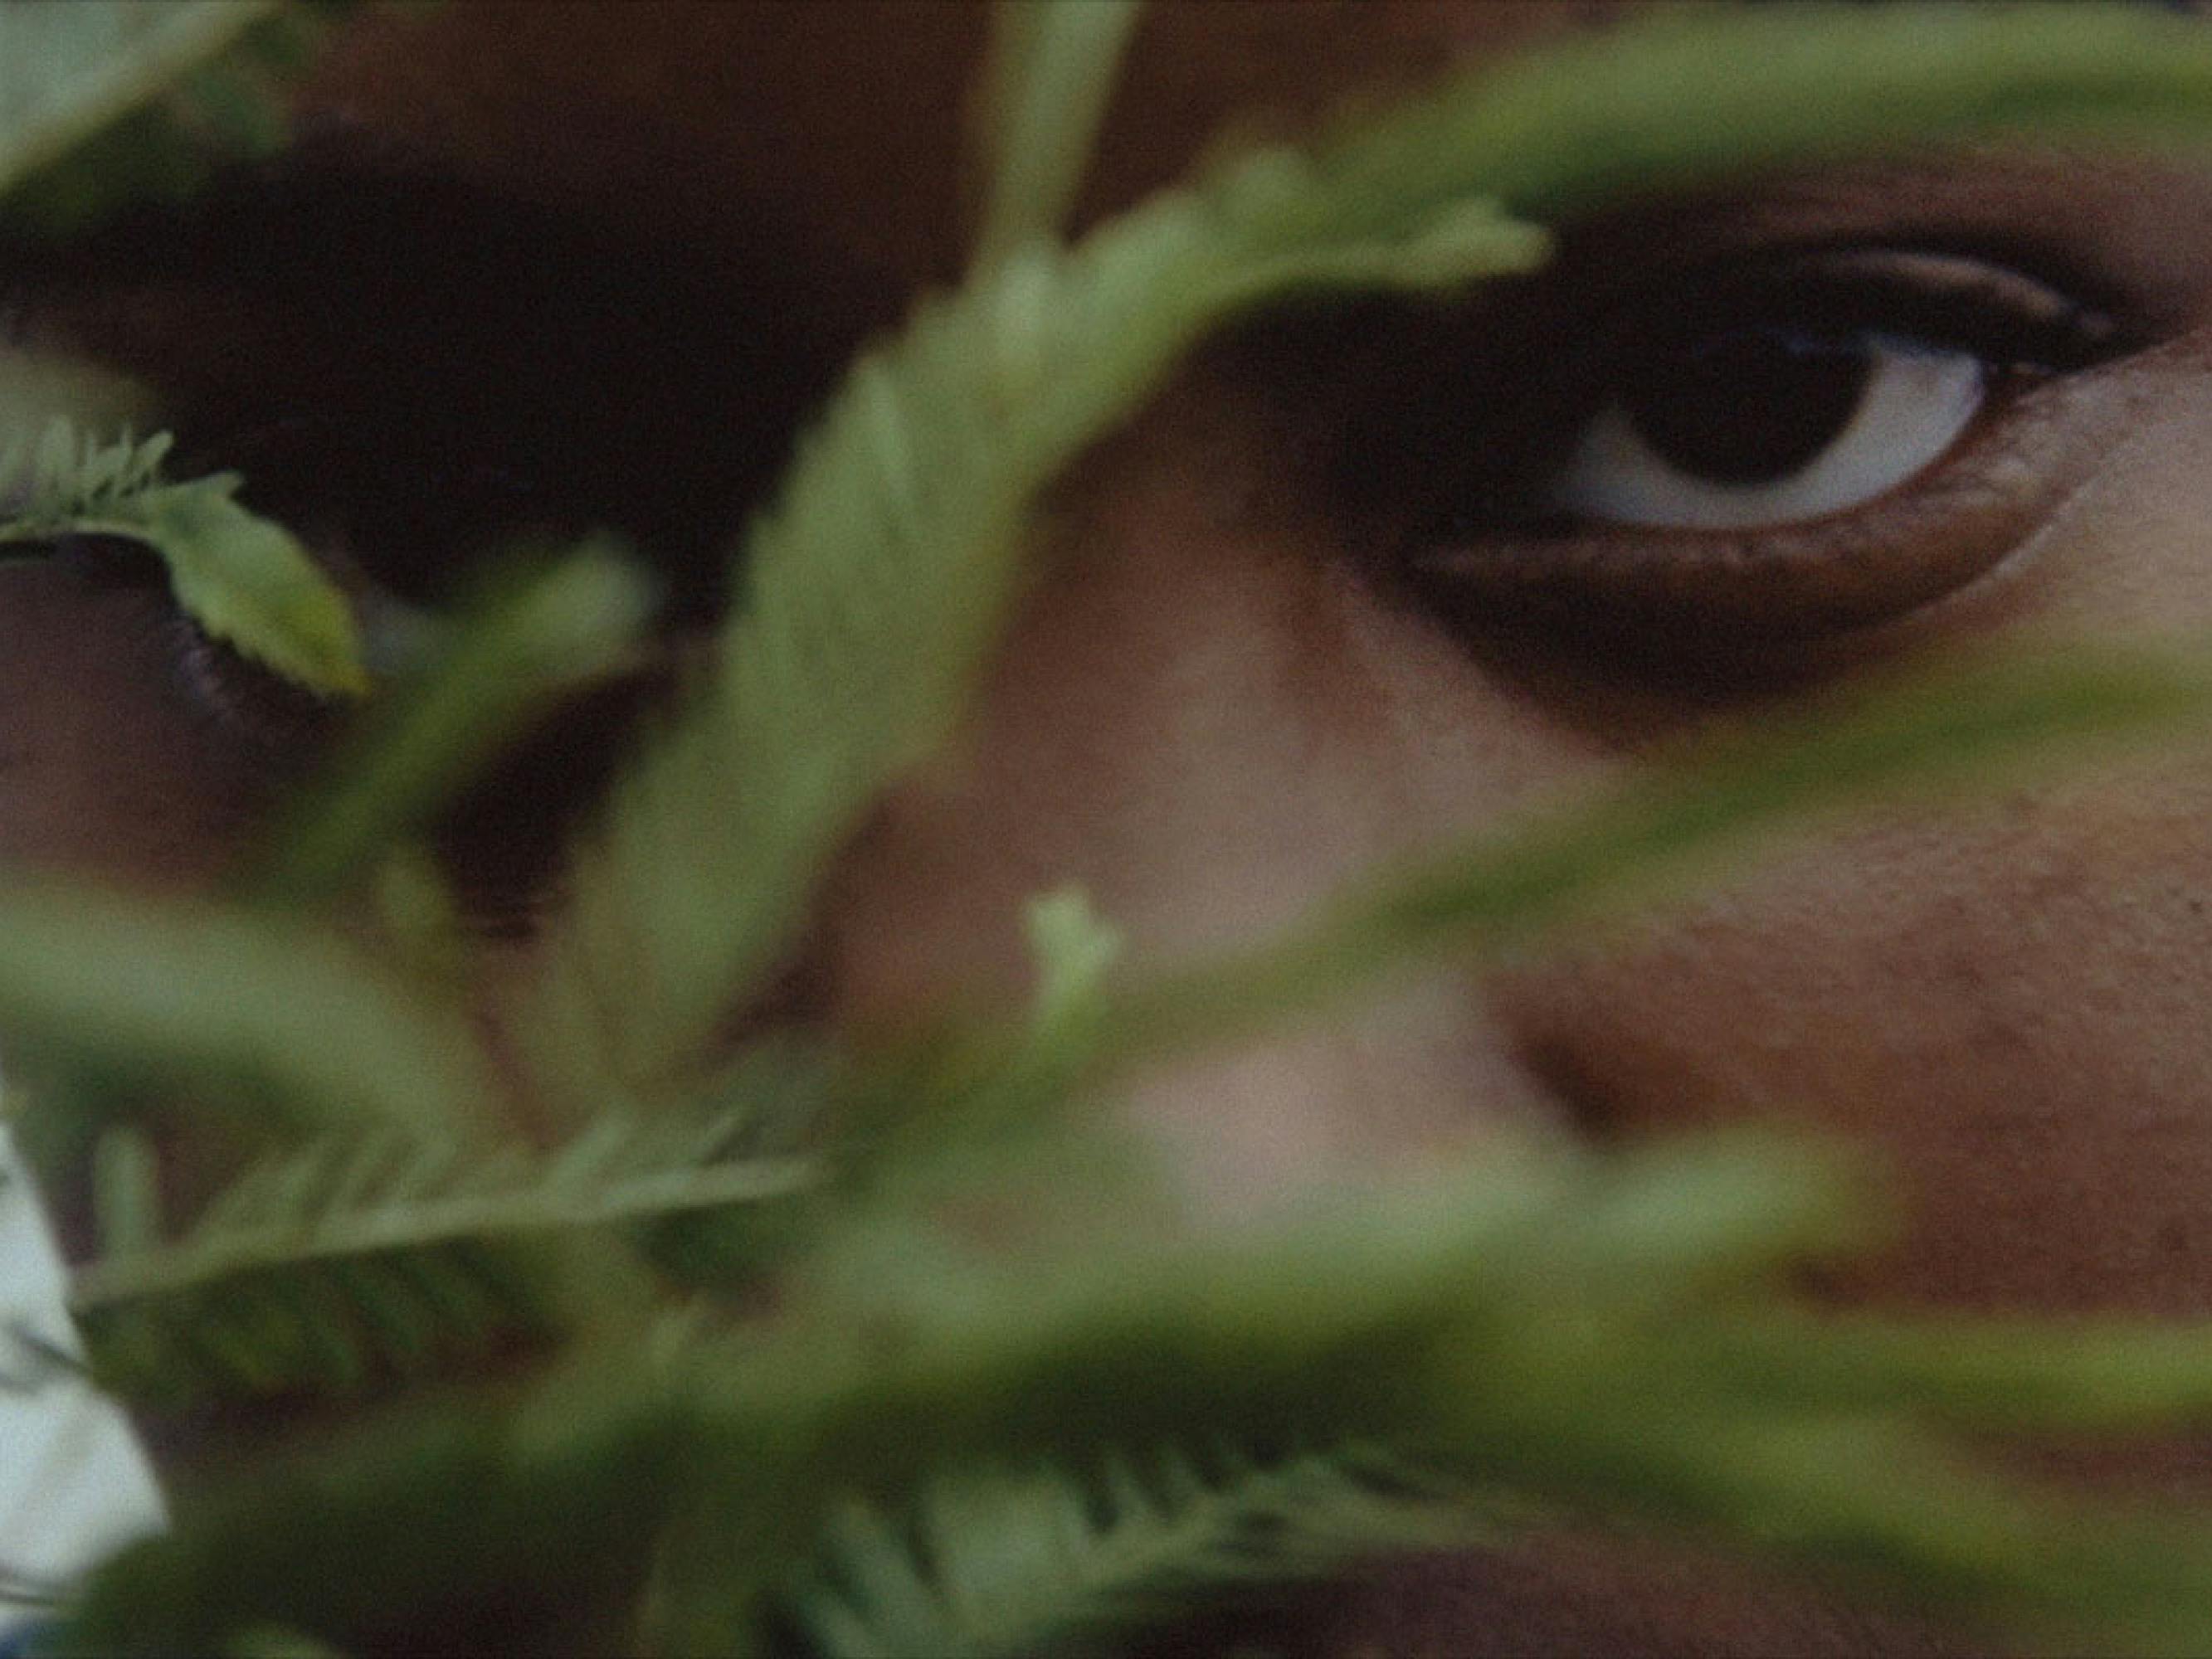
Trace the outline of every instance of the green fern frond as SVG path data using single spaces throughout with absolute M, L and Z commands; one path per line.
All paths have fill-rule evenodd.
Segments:
M 328 0 L 71 0 L 70 3 L 0 6 L 0 222 L 52 235 L 78 231 L 125 204 L 179 198 L 202 186 L 223 161 L 267 155 L 289 135 L 284 88 L 344 5 Z
M 208 1650 L 238 1625 L 276 1620 L 345 1645 L 392 1585 L 424 1597 L 574 1589 L 545 1582 L 581 1561 L 630 1559 L 676 1516 L 702 1504 L 705 1577 L 678 1574 L 688 1626 L 676 1651 L 730 1651 L 806 1559 L 834 1502 L 850 1492 L 896 1492 L 965 1455 L 1087 1464 L 1110 1446 L 1151 1443 L 1332 1443 L 1368 1437 L 1418 1404 L 1395 1358 L 1415 1352 L 1500 1287 L 1509 1297 L 1560 1284 L 1554 1269 L 1585 1249 L 1599 1281 L 1643 1299 L 1683 1288 L 1685 1264 L 1772 1262 L 1833 1224 L 1834 1199 L 1766 1160 L 1705 1159 L 1706 1203 L 1650 1222 L 1649 1191 L 1686 1172 L 1680 1155 L 1605 1176 L 1550 1162 L 1463 1170 L 1387 1213 L 1344 1206 L 1269 1243 L 1222 1237 L 1180 1247 L 1146 1230 L 1047 1262 L 994 1261 L 974 1275 L 874 1287 L 878 1300 L 793 1298 L 788 1316 L 647 1359 L 643 1344 L 588 1353 L 505 1401 L 441 1400 L 320 1442 L 309 1462 L 266 1462 L 197 1507 L 189 1526 L 120 1556 L 88 1590 L 73 1637 L 97 1650 Z M 343 1557 L 352 1576 L 343 1583 L 314 1565 Z
M 1162 971 L 1109 977 L 1119 941 L 1075 890 L 1033 900 L 1028 922 L 1039 985 L 1032 1009 L 1000 1026 L 969 1026 L 911 1065 L 896 1058 L 854 1091 L 884 1106 L 895 1135 L 877 1154 L 914 1177 L 983 1141 L 1053 1127 L 1052 1108 L 1079 1091 L 1106 1088 L 1133 1068 L 1253 1038 L 1388 985 L 1439 957 L 1488 957 L 1528 946 L 1578 923 L 1587 932 L 1681 890 L 1745 854 L 1785 856 L 1790 830 L 1873 801 L 1960 798 L 2029 769 L 2190 734 L 2212 716 L 2212 654 L 2202 649 L 2074 647 L 2009 652 L 1868 684 L 1746 731 L 1716 732 L 1671 754 L 1654 753 L 1635 781 L 1534 813 L 1504 830 L 1353 883 L 1277 937 Z
M 822 1559 L 788 1600 L 793 1620 L 823 1659 L 892 1659 L 923 1652 L 954 1659 L 1017 1659 L 1028 1654 L 1084 1652 L 1198 1607 L 1218 1607 L 1268 1589 L 1341 1571 L 1365 1557 L 1493 1544 L 1502 1534 L 1471 1492 L 1375 1477 L 1353 1460 L 1310 1455 L 1267 1465 L 1237 1456 L 1201 1462 L 1171 1451 L 1148 1460 L 1109 1455 L 1095 1480 L 1056 1468 L 1019 1474 L 971 1470 L 925 1482 L 909 1515 L 897 1516 L 858 1499 L 831 1516 Z
M 172 1243 L 109 1231 L 112 1199 L 100 1205 L 100 1258 L 75 1275 L 70 1298 L 94 1376 L 104 1387 L 144 1405 L 174 1407 L 203 1399 L 293 1393 L 343 1394 L 398 1378 L 456 1369 L 508 1343 L 542 1335 L 550 1328 L 539 1289 L 515 1263 L 481 1246 L 467 1227 L 453 1225 L 468 1201 L 450 1195 L 465 1166 L 477 1181 L 505 1173 L 511 1160 L 502 1151 L 465 1159 L 451 1147 L 427 1150 L 374 1139 L 349 1146 L 329 1143 L 262 1161 L 225 1189 L 185 1235 Z
M 2008 1481 L 1960 1477 L 1977 1449 L 1957 1425 L 2064 1425 L 2212 1410 L 2212 1345 L 2114 1328 L 2071 1345 L 2002 1333 L 1953 1353 L 1908 1330 L 1769 1317 L 1791 1269 L 1865 1240 L 1864 1212 L 1827 1166 L 1754 1143 L 1598 1161 L 1482 1148 L 1482 1164 L 1250 1235 L 1090 1225 L 1038 1230 L 1039 1250 L 961 1249 L 944 1183 L 887 1182 L 877 1208 L 825 1199 L 771 1316 L 731 1326 L 649 1247 L 574 1263 L 568 1245 L 751 1211 L 714 1172 L 759 1171 L 756 1152 L 672 1152 L 681 1105 L 630 1111 L 632 1079 L 687 1102 L 725 1006 L 775 962 L 836 844 L 884 785 L 951 728 L 1014 588 L 1027 504 L 1072 457 L 1162 382 L 1183 348 L 1241 309 L 1314 284 L 1446 286 L 1526 264 L 1543 239 L 1483 204 L 1550 210 L 1717 167 L 2047 117 L 2203 130 L 2212 47 L 2177 24 L 2049 10 L 1947 15 L 1927 74 L 1928 15 L 1811 16 L 1808 52 L 1778 52 L 1758 19 L 1671 24 L 1454 93 L 1311 163 L 1268 157 L 1066 251 L 1028 241 L 856 372 L 750 544 L 755 561 L 721 673 L 623 792 L 530 1030 L 601 1121 L 550 1156 L 486 1147 L 402 1181 L 362 1150 L 379 1109 L 428 1091 L 410 1146 L 492 1095 L 460 1024 L 382 1017 L 406 1000 L 380 981 L 350 1009 L 289 932 L 127 932 L 94 902 L 47 912 L 0 894 L 0 1024 L 22 1016 L 88 1071 L 131 1060 L 159 1079 L 269 1065 L 277 1100 L 331 1138 L 254 1170 L 174 1244 L 164 1244 L 143 1156 L 118 1141 L 100 1158 L 100 1212 L 118 1249 L 85 1282 L 95 1350 L 230 1389 L 436 1369 L 455 1340 L 507 1330 L 501 1265 L 526 1263 L 524 1307 L 568 1337 L 544 1372 L 407 1401 L 290 1456 L 254 1458 L 93 1580 L 67 1638 L 98 1650 L 209 1651 L 282 1627 L 310 1643 L 375 1641 L 404 1609 L 506 1608 L 628 1596 L 661 1543 L 679 1652 L 753 1638 L 843 1502 L 871 1504 L 804 1613 L 830 1644 L 927 1627 L 992 1645 L 1135 1620 L 1181 1583 L 1228 1585 L 1407 1534 L 1340 1492 L 1270 1498 L 1260 1474 L 1160 1467 L 1070 1490 L 985 1473 L 910 1508 L 945 1468 L 1094 1468 L 1126 1445 L 1387 1443 L 1426 1470 L 1611 1519 L 1686 1526 L 1771 1559 L 1836 1563 L 1936 1607 L 2087 1620 L 2170 1651 L 2212 1642 L 2212 1536 L 2166 1518 L 2063 1510 Z M 1043 909 L 1039 1012 L 969 1083 L 1056 1096 L 1089 1065 L 1263 1024 L 1452 940 L 1511 937 L 1667 872 L 1746 827 L 2063 732 L 2149 725 L 2201 700 L 2199 683 L 2058 674 L 1906 722 L 1815 728 L 1369 893 L 1278 949 L 1164 986 L 1106 991 L 1107 937 L 1072 904 Z M 1325 1547 L 1283 1537 L 1310 1501 L 1335 1517 Z M 614 1322 L 578 1313 L 589 1280 L 631 1300 Z M 1056 1167 L 1037 1187 L 1072 1206 L 1093 1194 Z M 760 1256 L 740 1252 L 718 1289 L 754 1288 Z M 1038 1551 L 999 1573 L 994 1533 Z M 104 490 L 132 468 L 70 459 Z M 729 1133 L 750 1147 L 769 1121 L 748 1108 Z M 1991 1364 L 2009 1390 L 1976 1421 Z
M 149 1237 L 151 1192 L 130 1139 L 103 1144 L 97 1195 L 103 1231 L 99 1257 L 76 1274 L 70 1301 L 100 1380 L 132 1398 L 356 1389 L 368 1380 L 450 1368 L 494 1346 L 568 1330 L 538 1246 L 567 1235 L 612 1229 L 675 1228 L 688 1218 L 750 1208 L 810 1190 L 820 1178 L 816 1164 L 800 1157 L 751 1152 L 761 1109 L 745 1101 L 686 1123 L 601 1119 L 576 1140 L 544 1155 L 509 1144 L 471 1150 L 384 1138 L 325 1141 L 263 1160 L 220 1193 L 191 1228 L 172 1241 Z
M 66 536 L 113 537 L 144 544 L 166 564 L 178 605 L 204 632 L 311 691 L 327 696 L 362 695 L 369 687 L 350 605 L 301 545 L 285 529 L 243 508 L 234 498 L 243 480 L 232 472 L 179 483 L 164 482 L 160 468 L 171 444 L 167 435 L 103 443 L 58 419 L 35 441 L 19 434 L 0 454 L 0 502 L 9 504 L 0 525 L 0 558 Z
M 0 879 L 0 1027 L 10 1033 L 10 1055 L 151 1093 L 156 1107 L 181 1090 L 206 1090 L 203 1105 L 227 1110 L 262 1135 L 306 1129 L 359 1134 L 382 1128 L 469 1143 L 501 1117 L 501 1091 L 462 1010 L 434 1006 L 330 933 L 187 900 L 119 893 L 54 877 Z M 56 1101 L 38 1093 L 25 1127 L 32 1138 L 55 1130 Z
M 1203 204 L 1173 198 L 1067 255 L 1039 247 L 1006 259 L 968 294 L 927 307 L 900 343 L 866 360 L 799 454 L 790 490 L 748 540 L 745 595 L 724 647 L 721 674 L 621 782 L 602 829 L 578 854 L 573 908 L 550 941 L 556 1002 L 576 1000 L 576 986 L 623 988 L 596 998 L 612 1036 L 612 1075 L 653 1079 L 689 1063 L 738 990 L 758 981 L 802 912 L 822 865 L 881 788 L 947 734 L 1011 601 L 1026 510 L 1034 492 L 1158 380 L 1205 325 L 1224 319 L 1235 259 L 1227 264 Z M 1526 266 L 1527 235 L 1504 228 L 1487 243 L 1466 246 L 1464 276 Z
M 913 1492 L 945 1467 L 1093 1466 L 1115 1445 L 1384 1443 L 1429 1478 L 1613 1519 L 1687 1524 L 1775 1559 L 1840 1561 L 1871 1581 L 1972 1613 L 2012 1611 L 2133 1636 L 2148 1650 L 2195 1650 L 2212 1630 L 2212 1536 L 2170 1519 L 2100 1510 L 2093 1524 L 2010 1482 L 1966 1475 L 1967 1448 L 1932 1434 L 1910 1407 L 1872 1408 L 1881 1355 L 1855 1338 L 1848 1397 L 1811 1334 L 1794 1363 L 1767 1375 L 1700 1361 L 1753 1289 L 1838 1237 L 1840 1195 L 1808 1164 L 1742 1143 L 1607 1161 L 1493 1158 L 1380 1206 L 1340 1206 L 1267 1238 L 1125 1239 L 1062 1261 L 996 1264 L 867 1305 L 793 1306 L 792 1318 L 670 1350 L 593 1354 L 503 1406 L 445 1401 L 317 1443 L 311 1459 L 264 1466 L 196 1509 L 191 1526 L 118 1557 L 78 1603 L 71 1638 L 100 1650 L 207 1650 L 238 1626 L 277 1620 L 344 1644 L 404 1586 L 428 1606 L 465 1596 L 572 1595 L 577 1563 L 638 1564 L 647 1540 L 678 1529 L 662 1557 L 675 1651 L 742 1650 L 849 1495 Z M 2168 1403 L 2212 1408 L 2212 1349 L 2200 1330 L 2185 1356 L 2161 1331 Z M 2065 1419 L 2095 1375 L 2072 1359 L 2044 1364 L 2045 1420 Z M 2091 1340 L 2118 1353 L 2132 1339 L 2116 1328 Z

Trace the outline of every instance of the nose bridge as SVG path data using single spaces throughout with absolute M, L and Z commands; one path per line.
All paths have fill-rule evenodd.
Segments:
M 1156 411 L 1154 428 L 1091 465 L 1052 516 L 1036 577 L 968 732 L 948 757 L 894 794 L 834 881 L 822 927 L 830 1003 L 848 1021 L 895 1020 L 980 981 L 1009 994 L 1023 983 L 1020 907 L 1034 893 L 1077 884 L 1127 939 L 1123 969 L 1133 976 L 1267 938 L 1378 867 L 1476 832 L 1590 763 L 1589 745 L 1481 666 L 1428 621 L 1371 586 L 1327 521 L 1268 489 L 1266 444 L 1249 431 L 1187 409 Z M 1493 1122 L 1549 1115 L 1471 975 L 1442 968 L 1377 1002 L 1272 1040 L 1139 1080 L 1131 1102 L 1141 1119 L 1167 1133 L 1209 1205 L 1235 1209 L 1278 1189 Z

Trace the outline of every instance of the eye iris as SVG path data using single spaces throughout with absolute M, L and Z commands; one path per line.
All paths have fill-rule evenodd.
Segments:
M 2068 378 L 2140 348 L 2118 319 L 2030 276 L 1976 258 L 1868 247 L 1710 269 L 1692 283 L 1646 293 L 1586 321 L 1541 396 L 1504 403 L 1502 439 L 1468 446 L 1465 472 L 1452 474 L 1460 511 L 1411 562 L 1441 606 L 1480 624 L 1522 620 L 1626 647 L 1650 625 L 1653 641 L 1725 647 L 1801 640 L 1893 618 L 1970 582 L 2009 554 L 2085 451 Z
M 1865 336 L 1823 336 L 1773 325 L 1737 330 L 1647 359 L 1620 387 L 1620 404 L 1631 424 L 1657 456 L 1685 474 L 1723 485 L 1747 486 L 1774 483 L 1796 473 L 1820 455 L 1847 427 L 1863 400 L 1875 356 Z

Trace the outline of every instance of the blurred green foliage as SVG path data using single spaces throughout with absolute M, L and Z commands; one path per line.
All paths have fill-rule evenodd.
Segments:
M 1131 13 L 1078 1 L 1013 9 L 982 130 L 999 156 L 975 274 L 858 362 L 732 560 L 736 600 L 714 663 L 623 774 L 543 927 L 537 976 L 501 1002 L 496 1054 L 477 1001 L 482 947 L 453 923 L 416 839 L 434 815 L 550 697 L 617 662 L 646 622 L 646 591 L 608 548 L 589 547 L 428 630 L 386 676 L 332 775 L 298 800 L 241 897 L 156 903 L 14 873 L 0 878 L 0 1024 L 33 1083 L 15 1104 L 38 1146 L 91 1139 L 101 1248 L 75 1287 L 96 1375 L 156 1417 L 240 1400 L 335 1413 L 174 1472 L 175 1531 L 130 1549 L 86 1586 L 56 1644 L 106 1652 L 368 1650 L 446 1628 L 656 1652 L 1006 1653 L 1088 1643 L 1383 1550 L 1479 1542 L 1549 1516 L 1671 1528 L 1996 1625 L 2156 1650 L 2212 1646 L 2212 1529 L 2200 1519 L 2063 1502 L 1999 1471 L 1981 1450 L 1991 1430 L 2151 1428 L 2212 1413 L 2212 1332 L 1806 1312 L 1790 1276 L 1880 1237 L 1881 1211 L 1848 1158 L 1760 1136 L 1605 1157 L 1523 1146 L 1390 1190 L 1323 1195 L 1263 1226 L 1195 1237 L 1176 1229 L 1146 1158 L 1079 1108 L 1128 1066 L 1295 1022 L 1441 951 L 1545 948 L 1772 838 L 1782 823 L 2041 764 L 2087 741 L 2168 737 L 2212 713 L 2212 659 L 2104 650 L 1965 666 L 1805 712 L 1416 870 L 1382 872 L 1285 937 L 1162 980 L 1117 975 L 1114 931 L 1073 894 L 1034 907 L 1038 990 L 1026 1016 L 894 1053 L 799 1032 L 726 1052 L 717 1030 L 775 965 L 836 848 L 881 790 L 955 729 L 1015 592 L 1032 497 L 1223 324 L 1313 289 L 1457 289 L 1541 260 L 1544 219 L 1602 200 L 1763 163 L 2031 126 L 2194 143 L 2212 130 L 2212 40 L 2134 10 L 1890 9 L 1668 18 L 1452 87 L 1311 154 L 1253 156 L 1066 246 L 1058 240 Z M 0 194 L 60 226 L 204 172 L 207 133 L 281 141 L 282 76 L 230 57 L 296 8 L 131 7 L 0 8 Z M 15 537 L 131 536 L 167 556 L 191 615 L 311 689 L 343 688 L 334 635 L 252 594 L 331 591 L 265 551 L 275 526 L 202 514 L 182 551 L 142 507 L 159 485 L 143 450 L 72 445 Z M 131 1120 L 218 1115 L 252 1159 L 204 1208 L 166 1214 L 157 1144 Z M 367 903 L 416 949 L 379 955 L 328 926 Z M 242 101 L 212 124 L 151 118 L 215 85 Z M 1018 1254 L 960 1225 L 981 1205 Z

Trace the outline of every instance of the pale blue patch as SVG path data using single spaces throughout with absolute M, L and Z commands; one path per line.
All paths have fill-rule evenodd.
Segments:
M 0 1654 L 48 1613 L 72 1583 L 115 1549 L 166 1524 L 164 1505 L 144 1453 L 120 1408 L 86 1382 L 76 1363 L 82 1353 L 66 1310 L 64 1271 L 30 1178 L 3 1127 L 0 1127 Z

